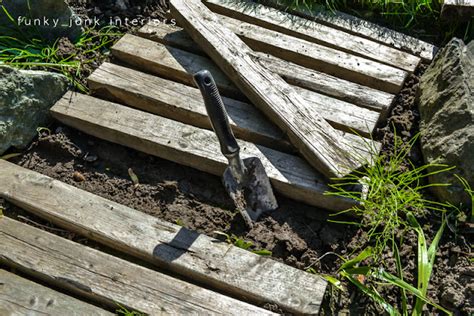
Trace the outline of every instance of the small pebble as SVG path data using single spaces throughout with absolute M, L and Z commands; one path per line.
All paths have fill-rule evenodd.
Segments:
M 83 160 L 90 163 L 94 162 L 98 160 L 98 157 L 95 155 L 87 153 L 84 157 Z
M 74 181 L 79 182 L 83 182 L 87 179 L 82 174 L 76 171 L 76 172 L 73 173 L 73 177 Z

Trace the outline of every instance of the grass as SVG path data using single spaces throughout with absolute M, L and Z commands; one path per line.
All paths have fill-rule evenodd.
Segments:
M 340 196 L 356 200 L 360 204 L 342 213 L 352 213 L 362 218 L 360 223 L 351 223 L 367 229 L 369 240 L 375 244 L 374 249 L 375 255 L 379 256 L 385 249 L 397 231 L 409 227 L 406 214 L 411 213 L 421 217 L 431 210 L 441 212 L 450 205 L 430 201 L 425 199 L 423 193 L 426 189 L 436 186 L 445 186 L 449 184 L 427 184 L 427 176 L 449 171 L 454 168 L 438 164 L 428 164 L 416 168 L 411 162 L 408 167 L 403 166 L 411 149 L 418 138 L 417 136 L 410 140 L 407 144 L 403 144 L 401 139 L 395 135 L 394 152 L 390 155 L 378 155 L 372 165 L 366 165 L 364 170 L 355 172 L 347 177 L 338 180 L 330 186 L 335 190 L 325 194 L 329 195 Z M 349 190 L 348 187 L 360 187 L 361 185 L 367 188 L 366 194 L 356 190 Z
M 64 74 L 77 89 L 83 92 L 87 92 L 87 88 L 84 83 L 83 74 L 88 65 L 97 62 L 97 52 L 104 53 L 114 42 L 116 37 L 121 35 L 114 27 L 108 26 L 98 29 L 89 29 L 84 32 L 74 44 L 74 50 L 66 54 L 60 49 L 59 40 L 51 43 L 37 35 L 26 34 L 18 28 L 17 23 L 9 14 L 6 10 L 4 6 L 0 6 L 0 13 L 8 16 L 13 28 L 17 30 L 14 35 L 4 35 L 0 36 L 0 65 L 2 64 L 21 69 L 42 69 L 57 72 Z
M 344 262 L 339 269 L 338 276 L 351 283 L 378 304 L 390 315 L 422 315 L 424 306 L 428 304 L 447 314 L 451 313 L 427 297 L 428 285 L 434 268 L 436 252 L 443 233 L 450 220 L 458 221 L 461 214 L 465 214 L 460 207 L 447 203 L 442 203 L 425 199 L 424 190 L 434 186 L 445 186 L 449 184 L 428 184 L 427 177 L 438 173 L 450 171 L 454 168 L 445 165 L 431 164 L 416 167 L 407 158 L 418 137 L 418 135 L 405 144 L 395 135 L 394 151 L 389 155 L 379 154 L 373 164 L 331 185 L 334 191 L 326 194 L 354 199 L 359 202 L 357 206 L 338 214 L 350 213 L 359 217 L 360 221 L 346 222 L 332 221 L 341 223 L 357 225 L 368 232 L 368 246 L 352 259 L 346 259 L 339 256 Z M 404 236 L 410 231 L 414 232 L 417 239 L 417 262 L 416 285 L 408 284 L 398 249 L 405 243 Z M 417 218 L 441 218 L 441 224 L 429 247 L 427 238 Z M 389 286 L 398 288 L 400 293 L 400 306 L 391 305 L 380 293 L 380 288 Z M 459 181 L 464 185 L 466 193 L 473 199 L 473 191 L 465 179 L 458 177 Z M 390 253 L 396 266 L 387 266 L 385 259 Z M 336 278 L 326 280 L 341 290 L 341 285 Z M 366 188 L 365 193 L 353 189 L 362 187 Z M 391 268 L 396 274 L 388 272 Z M 411 298 L 414 304 L 408 304 Z M 413 306 L 410 312 L 408 306 Z

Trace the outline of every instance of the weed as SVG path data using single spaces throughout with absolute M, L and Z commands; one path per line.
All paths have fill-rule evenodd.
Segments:
M 116 310 L 116 314 L 118 315 L 125 316 L 146 316 L 146 314 L 139 312 L 135 311 L 131 311 L 129 310 L 125 307 L 119 304 L 118 303 L 119 309 Z
M 418 136 L 411 139 L 407 144 L 403 144 L 400 138 L 395 135 L 394 153 L 388 156 L 383 154 L 377 156 L 372 164 L 368 165 L 361 171 L 357 171 L 331 185 L 333 191 L 325 194 L 354 199 L 359 204 L 348 210 L 337 214 L 346 213 L 352 213 L 362 218 L 361 223 L 351 223 L 367 229 L 369 240 L 375 243 L 374 252 L 377 257 L 383 252 L 389 241 L 393 239 L 395 233 L 400 230 L 409 227 L 406 216 L 409 211 L 418 216 L 424 215 L 427 210 L 434 211 L 441 211 L 449 205 L 426 200 L 423 196 L 423 190 L 436 186 L 444 186 L 448 184 L 424 184 L 426 178 L 432 175 L 451 170 L 454 168 L 438 164 L 428 164 L 417 168 L 409 161 L 409 168 L 405 167 L 408 155 Z M 361 184 L 366 187 L 366 195 L 359 191 L 347 189 L 355 186 L 360 188 Z
M 140 184 L 138 176 L 136 175 L 132 168 L 128 168 L 128 173 L 133 183 L 135 188 L 137 188 L 139 185 Z
M 81 76 L 82 71 L 90 64 L 96 62 L 96 53 L 108 47 L 115 41 L 115 37 L 120 35 L 114 27 L 110 26 L 106 26 L 98 30 L 93 29 L 89 29 L 83 33 L 74 45 L 74 52 L 67 53 L 66 56 L 60 49 L 58 40 L 51 44 L 37 35 L 31 38 L 31 34 L 26 35 L 17 27 L 17 33 L 13 36 L 8 36 L 4 35 L 0 36 L 0 65 L 2 64 L 21 69 L 46 69 L 61 73 L 66 76 L 73 85 L 79 90 L 83 92 L 87 92 L 86 86 L 82 83 Z M 10 16 L 3 5 L 1 8 L 9 19 L 13 26 L 17 26 L 15 20 Z
M 254 246 L 252 242 L 245 241 L 243 238 L 238 237 L 234 234 L 230 235 L 226 233 L 218 231 L 214 231 L 215 234 L 225 237 L 226 242 L 235 246 L 242 249 L 247 250 L 253 253 L 264 256 L 271 256 L 272 252 L 268 250 L 264 249 L 258 250 L 250 250 L 250 248 Z
M 417 287 L 411 285 L 404 280 L 402 266 L 397 244 L 393 239 L 393 252 L 397 270 L 397 276 L 386 271 L 383 266 L 379 266 L 376 261 L 371 265 L 361 265 L 365 261 L 369 261 L 374 258 L 373 248 L 368 247 L 351 260 L 346 260 L 339 270 L 340 276 L 346 279 L 381 306 L 390 315 L 409 315 L 407 294 L 411 294 L 415 299 L 412 315 L 415 316 L 422 315 L 423 307 L 425 304 L 429 304 L 451 316 L 451 314 L 448 310 L 430 300 L 427 296 L 427 291 L 433 268 L 435 257 L 439 242 L 446 226 L 446 221 L 444 217 L 441 225 L 429 248 L 427 248 L 427 242 L 423 231 L 412 213 L 407 213 L 410 228 L 416 232 L 418 237 L 418 243 L 417 264 L 418 268 L 417 277 Z M 399 287 L 401 295 L 401 311 L 394 306 L 390 304 L 382 297 L 377 289 L 373 284 Z

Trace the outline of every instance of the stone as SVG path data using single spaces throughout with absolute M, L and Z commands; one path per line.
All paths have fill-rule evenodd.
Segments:
M 49 114 L 49 110 L 64 94 L 67 90 L 68 86 L 68 81 L 66 77 L 60 74 L 52 73 L 41 71 L 28 71 L 18 70 L 5 66 L 0 66 L 0 156 L 11 146 L 21 149 L 25 147 L 30 143 L 37 133 L 37 127 L 44 126 L 48 123 Z
M 8 16 L 3 10 L 0 10 L 0 33 L 3 35 L 9 35 L 16 38 L 21 35 L 31 38 L 43 38 L 49 41 L 53 42 L 63 37 L 68 37 L 73 43 L 80 37 L 83 32 L 81 24 L 81 19 L 77 16 L 74 13 L 64 0 L 44 0 L 40 1 L 18 0 L 0 1 L 3 7 L 8 12 Z M 13 20 L 11 22 L 9 15 Z
M 441 202 L 447 201 L 457 205 L 462 204 L 469 207 L 472 202 L 468 195 L 464 192 L 464 188 L 453 174 L 457 174 L 467 180 L 470 186 L 474 189 L 474 40 L 466 46 L 462 40 L 454 38 L 441 50 L 421 78 L 417 95 L 417 102 L 420 112 L 421 121 L 420 126 L 422 153 L 426 163 L 440 163 L 457 167 L 451 172 L 447 172 L 431 176 L 429 180 L 433 183 L 450 183 L 450 186 L 432 188 Z

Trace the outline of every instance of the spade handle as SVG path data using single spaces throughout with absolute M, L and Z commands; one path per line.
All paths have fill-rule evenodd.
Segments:
M 205 106 L 213 128 L 219 140 L 222 154 L 230 160 L 239 155 L 240 148 L 230 126 L 228 116 L 222 99 L 220 95 L 215 82 L 211 74 L 208 70 L 203 70 L 194 74 L 194 80 L 201 92 L 204 99 Z

